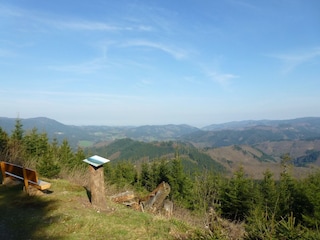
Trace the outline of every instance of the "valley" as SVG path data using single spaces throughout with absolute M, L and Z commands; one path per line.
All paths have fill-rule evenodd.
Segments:
M 183 124 L 179 125 L 172 125 L 120 126 L 75 126 L 63 124 L 48 118 L 41 117 L 29 119 L 20 119 L 26 134 L 35 128 L 40 132 L 45 132 L 50 140 L 55 139 L 61 142 L 66 138 L 73 149 L 80 147 L 89 152 L 93 152 L 109 158 L 113 161 L 126 160 L 137 162 L 150 161 L 173 158 L 176 152 L 178 151 L 186 168 L 193 169 L 212 168 L 218 171 L 223 170 L 231 174 L 242 166 L 247 175 L 255 179 L 260 179 L 268 168 L 278 177 L 281 171 L 280 159 L 282 155 L 288 153 L 292 159 L 294 175 L 298 177 L 304 176 L 320 166 L 320 118 L 304 118 L 288 120 L 277 120 L 245 121 L 211 125 L 200 129 L 195 127 Z M 9 134 L 13 131 L 16 119 L 1 117 L 0 122 L 0 127 Z

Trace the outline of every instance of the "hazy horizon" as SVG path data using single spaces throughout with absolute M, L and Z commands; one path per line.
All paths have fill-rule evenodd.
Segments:
M 187 0 L 182 2 L 165 0 L 147 1 L 96 1 L 80 0 L 76 2 L 57 1 L 14 0 L 0 3 L 0 76 L 2 80 L 0 92 L 0 115 L 25 118 L 44 116 L 66 124 L 77 125 L 132 126 L 174 124 L 186 124 L 199 127 L 234 121 L 268 119 L 290 119 L 308 116 L 320 116 L 319 78 L 320 74 L 320 2 L 316 0 L 294 0 L 290 1 L 278 0 L 263 1 L 243 0 L 202 1 Z
M 27 118 L 19 117 L 14 118 L 12 117 L 0 116 L 0 118 L 18 119 L 22 120 L 23 124 L 23 120 L 30 119 L 45 118 L 53 120 L 65 125 L 76 126 L 95 126 L 120 127 L 134 127 L 149 126 L 153 126 L 174 125 L 187 125 L 201 129 L 212 125 L 221 125 L 235 123 L 251 122 L 268 121 L 288 121 L 297 119 L 310 118 L 320 118 L 320 117 L 312 116 L 306 116 L 297 118 L 283 119 L 249 119 L 230 121 L 226 122 L 212 123 L 202 126 L 198 126 L 186 123 L 175 123 L 155 124 L 148 124 L 136 125 L 132 124 L 124 125 L 119 125 L 89 124 L 74 124 L 70 123 L 70 124 L 62 122 L 56 119 L 50 118 L 43 116 L 39 116 Z M 1 121 L 0 124 L 1 126 Z

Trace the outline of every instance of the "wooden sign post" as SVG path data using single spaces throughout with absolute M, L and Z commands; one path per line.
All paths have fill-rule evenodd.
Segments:
M 93 156 L 84 160 L 83 161 L 89 164 L 90 178 L 90 182 L 91 202 L 92 206 L 97 209 L 100 210 L 106 209 L 106 201 L 105 194 L 104 181 L 104 177 L 103 164 L 109 162 L 110 160 L 104 158 L 96 155 Z

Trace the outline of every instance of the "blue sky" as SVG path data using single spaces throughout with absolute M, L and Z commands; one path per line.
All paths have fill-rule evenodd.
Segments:
M 119 0 L 115 1 L 93 0 L 64 1 L 18 0 L 0 1 L 0 116 L 26 118 L 42 116 L 49 117 L 66 124 L 83 125 L 124 125 L 187 124 L 200 127 L 216 123 L 244 120 L 273 119 L 287 119 L 309 116 L 320 116 L 320 0 L 186 0 L 182 1 L 156 0 Z

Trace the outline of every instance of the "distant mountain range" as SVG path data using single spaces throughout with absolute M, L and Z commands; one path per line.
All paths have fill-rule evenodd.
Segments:
M 261 177 L 264 170 L 269 167 L 279 174 L 279 166 L 280 156 L 288 152 L 292 158 L 295 166 L 300 167 L 299 171 L 307 171 L 309 164 L 320 166 L 320 117 L 310 117 L 287 120 L 275 120 L 243 121 L 209 125 L 203 128 L 198 128 L 187 125 L 176 125 L 172 124 L 166 125 L 126 126 L 80 126 L 66 125 L 49 118 L 39 117 L 38 118 L 20 119 L 26 133 L 34 128 L 40 132 L 46 132 L 50 140 L 56 138 L 60 141 L 67 139 L 70 145 L 74 148 L 78 146 L 89 147 L 98 153 L 107 153 L 108 157 L 113 160 L 128 158 L 138 160 L 156 158 L 164 158 L 174 155 L 173 141 L 181 144 L 179 150 L 184 154 L 185 164 L 192 168 L 196 166 L 213 166 L 218 169 L 224 168 L 231 171 L 243 163 L 249 174 Z M 13 130 L 17 119 L 13 118 L 0 117 L 0 127 L 10 135 Z
M 208 126 L 197 132 L 192 133 L 184 137 L 185 141 L 193 142 L 194 144 L 205 147 L 217 147 L 246 144 L 247 145 L 252 145 L 268 141 L 298 140 L 307 140 L 320 139 L 320 118 L 313 118 L 303 118 L 288 120 L 276 120 L 246 121 L 226 123 L 217 125 L 217 124 Z
M 210 125 L 202 128 L 198 128 L 188 125 L 156 125 L 134 126 L 82 126 L 66 125 L 52 119 L 41 117 L 36 118 L 20 119 L 23 125 L 25 131 L 35 128 L 40 132 L 46 132 L 50 138 L 56 137 L 58 139 L 67 138 L 73 145 L 77 145 L 82 142 L 92 143 L 92 144 L 105 141 L 111 141 L 116 139 L 129 138 L 136 140 L 148 142 L 155 141 L 167 141 L 171 140 L 189 142 L 202 147 L 218 147 L 243 144 L 252 145 L 267 141 L 298 140 L 305 140 L 320 139 L 320 117 L 311 117 L 286 120 L 259 120 L 241 121 Z M 13 118 L 0 117 L 0 127 L 9 134 L 11 133 L 14 128 L 17 119 Z

